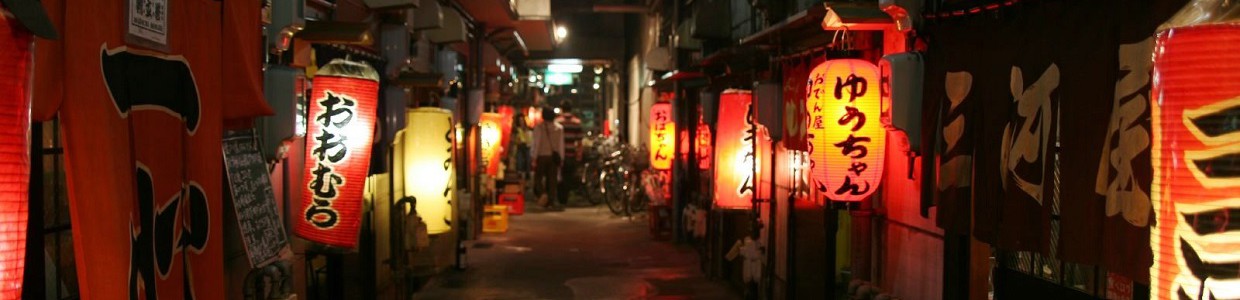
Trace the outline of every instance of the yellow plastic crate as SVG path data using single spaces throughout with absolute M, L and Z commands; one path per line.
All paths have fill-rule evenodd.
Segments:
M 483 232 L 490 233 L 503 233 L 508 231 L 509 218 L 508 207 L 507 205 L 488 205 L 484 207 L 483 226 Z

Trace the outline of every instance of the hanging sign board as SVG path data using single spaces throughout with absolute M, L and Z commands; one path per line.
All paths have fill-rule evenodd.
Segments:
M 128 0 L 127 29 L 126 41 L 166 52 L 168 48 L 169 0 Z
M 861 201 L 877 190 L 882 174 L 886 132 L 879 120 L 880 102 L 878 82 L 879 74 L 877 66 L 867 61 L 855 59 L 837 59 L 824 62 L 813 69 L 808 78 L 806 91 L 807 107 L 810 113 L 809 130 L 813 180 L 813 187 L 821 194 L 832 201 L 851 202 Z
M 276 260 L 284 253 L 289 251 L 288 242 L 281 217 L 277 210 L 274 193 L 265 161 L 259 150 L 254 132 L 249 130 L 242 131 L 228 131 L 224 133 L 222 145 L 229 190 L 231 191 L 233 207 L 237 217 L 238 225 L 251 268 L 260 268 Z

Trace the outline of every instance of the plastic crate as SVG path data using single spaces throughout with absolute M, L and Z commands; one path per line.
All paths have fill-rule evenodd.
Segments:
M 497 200 L 498 204 L 508 206 L 508 213 L 511 215 L 523 215 L 525 206 L 525 198 L 523 194 L 519 192 L 517 193 L 509 193 L 501 194 L 497 196 Z
M 508 231 L 509 219 L 508 207 L 505 205 L 488 205 L 484 207 L 483 226 L 483 232 L 490 233 L 503 233 Z

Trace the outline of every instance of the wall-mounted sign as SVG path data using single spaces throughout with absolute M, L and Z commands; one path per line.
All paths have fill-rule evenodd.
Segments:
M 806 106 L 810 115 L 808 130 L 812 161 L 813 187 L 820 194 L 833 201 L 853 202 L 862 200 L 876 191 L 881 180 L 886 132 L 879 120 L 880 111 L 879 70 L 873 63 L 856 59 L 838 59 L 827 61 L 815 67 L 809 74 L 806 91 Z
M 353 248 L 357 245 L 362 209 L 362 194 L 369 167 L 371 148 L 376 118 L 378 87 L 378 76 L 376 71 L 366 64 L 337 59 L 320 68 L 313 80 L 309 114 L 309 127 L 307 136 L 305 173 L 301 211 L 305 214 L 296 218 L 294 229 L 296 234 L 308 240 L 336 247 Z
M 676 127 L 673 117 L 671 104 L 666 102 L 660 102 L 652 105 L 650 112 L 650 151 L 649 151 L 651 167 L 657 170 L 670 170 L 674 156 Z
M 251 268 L 260 268 L 276 260 L 284 253 L 289 251 L 288 240 L 282 218 L 278 211 L 271 179 L 269 176 L 266 162 L 258 147 L 257 138 L 253 130 L 225 131 L 222 143 L 224 163 L 234 210 Z
M 455 164 L 453 157 L 453 149 L 455 133 L 451 112 L 445 109 L 424 107 L 410 110 L 406 114 L 410 126 L 398 133 L 397 147 L 402 154 L 399 163 L 403 166 L 405 195 L 415 197 L 417 213 L 427 225 L 427 232 L 432 235 L 451 231 L 453 215 L 454 179 Z
M 550 72 L 545 74 L 545 83 L 548 85 L 572 85 L 574 81 L 573 80 L 573 75 L 565 73 L 552 73 Z
M 1233 125 L 1240 105 L 1240 70 L 1219 67 L 1240 65 L 1240 29 L 1233 24 L 1175 28 L 1159 34 L 1154 60 L 1153 137 L 1153 159 L 1154 173 L 1152 192 L 1156 221 L 1150 237 L 1154 255 L 1154 264 L 1151 270 L 1151 299 L 1240 299 L 1237 268 L 1240 263 L 1240 198 L 1235 197 L 1240 191 L 1239 169 L 1236 164 L 1240 150 L 1240 131 Z
M 166 52 L 168 48 L 169 0 L 128 0 L 127 29 L 126 41 Z

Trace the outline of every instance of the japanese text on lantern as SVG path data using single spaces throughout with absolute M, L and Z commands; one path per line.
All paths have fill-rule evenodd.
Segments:
M 338 212 L 332 208 L 332 204 L 338 196 L 338 187 L 345 184 L 345 178 L 332 169 L 349 154 L 348 148 L 345 144 L 347 137 L 344 129 L 353 120 L 356 102 L 343 95 L 326 90 L 326 96 L 317 102 L 324 108 L 320 114 L 314 117 L 314 121 L 319 123 L 321 131 L 314 139 L 316 144 L 312 150 L 312 157 L 316 167 L 311 171 L 313 180 L 309 182 L 309 188 L 313 193 L 313 200 L 306 212 L 305 219 L 318 228 L 332 228 L 338 223 Z
M 877 87 L 871 88 L 870 83 L 878 79 L 879 73 L 875 65 L 866 61 L 853 59 L 828 60 L 817 66 L 811 73 L 806 83 L 806 97 L 811 119 L 808 134 L 814 188 L 821 194 L 834 201 L 860 201 L 874 192 L 881 179 L 885 133 L 881 123 L 871 119 L 880 114 L 880 99 Z
M 651 107 L 650 154 L 651 167 L 658 170 L 665 170 L 670 169 L 674 152 L 675 123 L 672 120 L 671 107 L 670 103 L 664 102 L 660 103 L 656 103 Z

